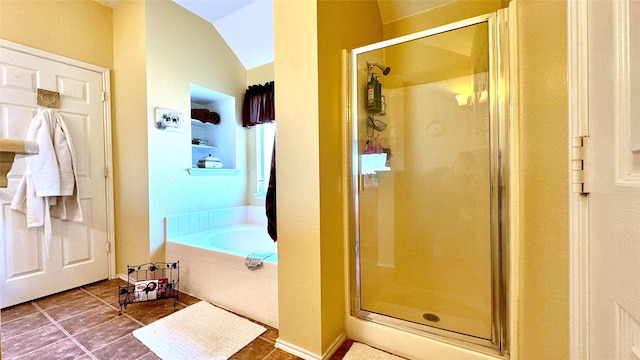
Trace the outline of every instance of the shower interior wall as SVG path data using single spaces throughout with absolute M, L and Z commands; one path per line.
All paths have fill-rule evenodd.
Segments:
M 367 289 L 362 305 L 363 309 L 429 325 L 422 317 L 423 312 L 433 312 L 440 315 L 439 327 L 450 328 L 462 333 L 488 338 L 491 331 L 491 255 L 488 233 L 489 213 L 476 211 L 471 214 L 459 215 L 461 205 L 473 200 L 473 209 L 488 209 L 488 172 L 489 124 L 487 100 L 481 101 L 469 84 L 478 89 L 487 89 L 487 72 L 436 82 L 384 90 L 388 114 L 375 118 L 387 122 L 387 127 L 376 140 L 368 137 L 364 119 L 360 119 L 360 141 L 377 141 L 384 147 L 390 148 L 392 154 L 386 164 L 392 171 L 377 173 L 378 186 L 363 187 L 359 194 L 360 217 L 358 226 L 361 254 L 361 289 Z M 445 171 L 452 168 L 461 149 L 475 157 L 473 171 L 475 182 L 458 191 L 447 191 L 452 180 Z M 427 134 L 427 126 L 433 121 L 441 121 L 447 127 L 441 135 L 432 137 Z M 474 102 L 469 106 L 460 107 L 454 98 L 463 89 L 466 94 L 473 94 Z M 473 216 L 475 226 L 469 226 L 455 223 L 458 216 Z M 414 211 L 419 208 L 435 210 L 421 215 L 421 221 L 403 221 L 416 218 Z M 425 238 L 425 233 L 435 238 Z

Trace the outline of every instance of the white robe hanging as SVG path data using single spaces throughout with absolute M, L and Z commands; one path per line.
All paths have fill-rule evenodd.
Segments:
M 51 217 L 78 222 L 82 222 L 83 218 L 78 190 L 75 153 L 69 132 L 62 117 L 55 110 L 46 109 L 38 112 L 31 122 L 27 134 L 26 140 L 37 142 L 39 146 L 39 154 L 31 156 L 25 158 L 26 169 L 17 189 L 11 205 L 12 209 L 25 213 L 28 228 L 44 226 L 44 241 L 48 258 L 50 254 L 51 228 Z

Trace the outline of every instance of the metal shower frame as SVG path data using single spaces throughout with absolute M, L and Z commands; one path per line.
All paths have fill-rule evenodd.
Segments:
M 509 138 L 510 106 L 508 33 L 508 11 L 504 9 L 488 14 L 369 45 L 352 50 L 350 58 L 349 90 L 351 94 L 349 102 L 351 163 L 350 244 L 349 249 L 350 268 L 351 314 L 359 318 L 427 337 L 465 348 L 500 357 L 509 357 L 509 289 L 509 202 Z M 491 340 L 488 340 L 390 317 L 362 310 L 361 303 L 361 283 L 359 219 L 359 162 L 358 136 L 360 99 L 358 77 L 359 72 L 370 68 L 372 63 L 367 61 L 367 69 L 359 68 L 358 55 L 368 52 L 477 24 L 488 23 L 489 69 L 489 95 L 491 175 L 491 211 L 492 303 Z

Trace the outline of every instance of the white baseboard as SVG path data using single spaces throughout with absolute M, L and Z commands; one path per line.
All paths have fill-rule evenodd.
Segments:
M 322 357 L 323 360 L 327 360 L 331 358 L 331 357 L 338 349 L 347 338 L 346 333 L 342 333 L 341 335 L 337 337 Z
M 317 354 L 312 353 L 307 350 L 286 342 L 279 339 L 276 340 L 275 347 L 306 360 L 328 360 L 335 352 L 346 339 L 346 334 L 342 333 L 341 335 L 337 337 L 326 352 L 321 356 Z
M 277 339 L 275 343 L 275 347 L 280 349 L 288 353 L 292 354 L 301 358 L 305 360 L 322 360 L 321 356 L 317 355 L 297 346 L 290 344 L 279 339 Z

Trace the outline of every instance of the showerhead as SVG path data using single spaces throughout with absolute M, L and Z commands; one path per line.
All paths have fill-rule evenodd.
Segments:
M 379 68 L 384 76 L 388 75 L 390 73 L 391 69 L 390 67 L 381 65 L 377 63 L 367 62 L 367 65 L 370 72 L 371 70 L 374 66 Z

